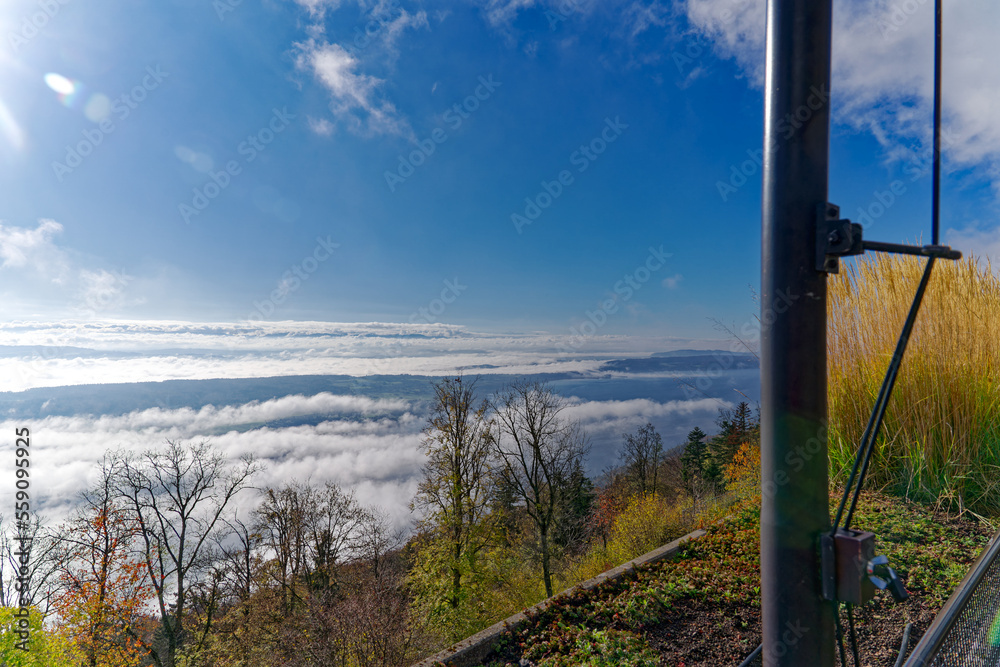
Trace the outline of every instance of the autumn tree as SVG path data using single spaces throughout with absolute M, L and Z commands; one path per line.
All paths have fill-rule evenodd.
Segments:
M 127 667 L 144 664 L 151 648 L 142 636 L 143 606 L 153 598 L 154 593 L 147 577 L 143 560 L 135 555 L 135 546 L 140 537 L 140 528 L 136 517 L 128 512 L 115 491 L 114 482 L 120 460 L 106 456 L 100 464 L 101 477 L 96 486 L 82 494 L 82 502 L 71 521 L 59 531 L 61 549 L 60 572 L 61 590 L 53 602 L 62 626 L 75 641 L 83 656 L 83 664 L 89 667 Z
M 168 441 L 163 449 L 147 451 L 138 455 L 122 454 L 115 481 L 116 495 L 134 518 L 139 530 L 139 547 L 137 552 L 141 557 L 160 612 L 159 634 L 150 655 L 155 667 L 175 667 L 178 655 L 188 638 L 187 618 L 190 587 L 209 566 L 213 538 L 222 526 L 222 514 L 259 468 L 252 456 L 246 456 L 232 464 L 207 443 L 185 444 Z
M 262 545 L 267 548 L 272 559 L 271 578 L 280 588 L 282 613 L 288 615 L 299 596 L 295 589 L 300 577 L 306 570 L 309 558 L 308 547 L 308 533 L 312 510 L 312 488 L 293 482 L 279 488 L 265 488 L 262 500 L 254 511 L 255 529 L 262 537 Z
M 193 585 L 190 612 L 199 616 L 198 624 L 203 630 L 202 634 L 189 644 L 185 652 L 190 665 L 243 666 L 269 663 L 264 657 L 270 645 L 276 643 L 277 627 L 282 617 L 277 611 L 276 597 L 268 588 L 269 582 L 265 575 L 265 558 L 261 551 L 262 537 L 252 524 L 234 516 L 224 522 L 226 527 L 214 539 L 215 556 L 208 576 L 203 576 Z
M 307 563 L 309 579 L 314 589 L 323 591 L 335 588 L 338 582 L 338 569 L 343 562 L 351 557 L 359 547 L 363 529 L 374 523 L 378 523 L 383 517 L 360 507 L 352 492 L 346 492 L 334 483 L 328 482 L 323 488 L 314 490 L 306 512 L 309 554 L 312 559 Z
M 490 502 L 490 459 L 494 437 L 493 426 L 487 417 L 488 403 L 476 401 L 475 382 L 458 377 L 445 379 L 434 385 L 435 401 L 428 424 L 423 433 L 423 444 L 427 458 L 413 505 L 424 513 L 424 523 L 446 547 L 445 566 L 451 578 L 446 602 L 454 609 L 460 605 L 463 595 L 463 577 L 475 568 L 476 557 L 488 542 L 487 514 Z
M 663 451 L 662 438 L 651 423 L 647 423 L 634 433 L 623 434 L 623 443 L 620 456 L 628 477 L 635 491 L 642 495 L 653 492 L 657 489 L 657 480 L 659 467 Z
M 492 407 L 498 430 L 495 449 L 506 476 L 512 483 L 519 502 L 535 530 L 546 595 L 552 596 L 551 563 L 554 545 L 552 539 L 556 531 L 560 505 L 566 492 L 562 482 L 570 478 L 573 470 L 585 456 L 588 449 L 585 436 L 579 426 L 565 421 L 559 416 L 565 404 L 557 395 L 537 382 L 517 381 L 504 388 L 493 400 Z
M 46 627 L 42 613 L 33 606 L 26 609 L 18 607 L 0 606 L 0 665 L 7 667 L 80 667 L 81 657 L 71 638 L 60 628 Z M 27 629 L 22 627 L 27 621 Z M 23 650 L 26 642 L 27 650 Z
M 386 560 L 388 555 L 399 548 L 404 543 L 404 531 L 393 527 L 389 514 L 382 507 L 375 506 L 362 509 L 359 514 L 359 525 L 351 545 L 355 562 L 367 565 L 372 580 L 380 581 L 386 573 Z
M 383 509 L 361 506 L 352 495 L 331 482 L 322 486 L 292 481 L 278 488 L 265 488 L 250 525 L 231 522 L 230 544 L 220 547 L 225 564 L 221 600 L 231 599 L 230 582 L 239 584 L 239 596 L 248 595 L 247 601 L 233 606 L 216 621 L 216 640 L 205 644 L 206 650 L 197 656 L 202 664 L 225 665 L 281 664 L 290 667 L 301 665 L 408 665 L 417 657 L 411 646 L 414 628 L 409 611 L 409 602 L 397 549 L 400 537 Z
M 281 589 L 283 614 L 287 614 L 304 599 L 305 591 L 300 589 L 316 588 L 322 591 L 336 586 L 337 568 L 348 556 L 360 525 L 364 518 L 352 493 L 345 492 L 332 482 L 319 489 L 308 483 L 291 482 L 279 488 L 265 488 L 261 502 L 254 512 L 255 530 L 261 534 L 261 542 L 273 559 L 272 578 Z
M 759 416 L 752 411 L 748 403 L 744 401 L 738 404 L 733 410 L 721 408 L 716 422 L 720 429 L 720 433 L 711 439 L 709 446 L 711 455 L 720 470 L 731 463 L 736 453 L 745 442 L 759 441 Z

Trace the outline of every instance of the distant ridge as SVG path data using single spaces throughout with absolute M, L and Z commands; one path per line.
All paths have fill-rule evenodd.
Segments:
M 171 410 L 181 408 L 199 409 L 210 404 L 217 407 L 265 401 L 290 395 L 310 396 L 323 392 L 339 395 L 365 396 L 374 399 L 398 399 L 419 402 L 430 401 L 433 397 L 432 383 L 438 380 L 437 376 L 398 374 L 364 376 L 338 375 L 295 375 L 249 378 L 227 378 L 126 383 L 109 383 L 35 388 L 17 392 L 0 392 L 0 415 L 7 418 L 36 419 L 52 416 L 93 415 L 119 415 L 152 408 Z M 552 384 L 561 393 L 589 400 L 617 400 L 637 398 L 665 401 L 687 398 L 674 377 L 656 377 L 658 373 L 697 375 L 716 370 L 750 373 L 760 367 L 754 355 L 714 351 L 679 350 L 646 357 L 607 360 L 596 371 L 523 374 L 485 373 L 479 376 L 478 389 L 485 398 L 513 379 L 526 379 Z M 476 377 L 479 370 L 490 370 L 491 364 L 466 366 L 460 370 L 466 377 Z M 754 391 L 755 379 L 749 384 L 739 384 L 742 391 Z M 731 380 L 716 383 L 716 391 L 721 391 Z
M 667 352 L 657 352 L 650 355 L 653 357 L 679 357 L 702 356 L 715 356 L 726 357 L 730 355 L 737 356 L 747 356 L 755 358 L 753 354 L 749 352 L 734 352 L 726 350 L 705 350 L 681 349 Z
M 599 370 L 605 372 L 644 373 L 675 372 L 694 372 L 720 370 L 742 370 L 759 368 L 759 360 L 751 353 L 733 353 L 725 351 L 703 351 L 681 350 L 674 353 L 658 353 L 646 358 L 612 360 L 602 365 Z

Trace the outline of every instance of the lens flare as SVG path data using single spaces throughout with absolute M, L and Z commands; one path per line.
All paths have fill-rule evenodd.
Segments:
M 86 94 L 85 87 L 81 82 L 70 79 L 62 75 L 55 73 L 49 73 L 44 76 L 45 82 L 52 90 L 56 92 L 61 103 L 68 108 L 74 108 Z
M 11 147 L 18 151 L 23 150 L 25 143 L 24 133 L 12 114 L 2 100 L 0 100 L 0 132 Z
M 76 83 L 68 78 L 56 73 L 47 73 L 44 77 L 45 83 L 53 90 L 63 96 L 67 96 L 71 95 L 76 91 L 77 87 Z

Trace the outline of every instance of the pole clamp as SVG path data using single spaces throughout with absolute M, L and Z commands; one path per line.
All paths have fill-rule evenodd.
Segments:
M 926 245 L 920 246 L 870 241 L 863 240 L 863 226 L 846 219 L 840 219 L 840 208 L 836 205 L 828 203 L 818 205 L 816 225 L 816 270 L 830 274 L 839 274 L 839 257 L 858 255 L 868 251 L 884 252 L 956 260 L 961 259 L 962 253 L 945 245 Z

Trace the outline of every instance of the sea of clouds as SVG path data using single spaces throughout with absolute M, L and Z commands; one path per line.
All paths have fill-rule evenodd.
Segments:
M 575 353 L 560 352 L 561 337 L 547 334 L 482 334 L 458 326 L 393 324 L 266 323 L 252 327 L 243 325 L 121 321 L 78 323 L 13 323 L 0 326 L 0 373 L 9 391 L 85 384 L 335 374 L 362 376 L 411 374 L 427 377 L 428 391 L 433 378 L 462 371 L 465 375 L 575 373 L 577 390 L 592 376 L 603 382 L 602 397 L 608 393 L 607 382 L 628 382 L 628 374 L 598 372 L 605 361 L 684 347 L 719 348 L 724 342 L 649 338 L 595 337 Z M 52 524 L 64 520 L 76 505 L 81 491 L 96 481 L 97 463 L 109 450 L 141 451 L 162 446 L 167 441 L 208 441 L 231 461 L 251 453 L 265 464 L 253 485 L 258 489 L 295 480 L 330 481 L 353 490 L 361 503 L 382 508 L 398 528 L 410 528 L 414 519 L 408 507 L 419 482 L 424 455 L 421 442 L 430 407 L 429 400 L 321 393 L 278 396 L 272 399 L 172 408 L 157 405 L 120 414 L 112 411 L 26 418 L 7 412 L 0 427 L 9 437 L 0 441 L 0 455 L 10 460 L 8 484 L 0 477 L 0 515 L 13 508 L 13 453 L 15 428 L 31 430 L 32 502 Z M 566 393 L 565 417 L 583 424 L 593 444 L 587 467 L 593 475 L 615 462 L 621 435 L 651 421 L 664 435 L 668 446 L 695 424 L 709 431 L 720 407 L 731 407 L 738 396 L 714 396 L 711 385 L 703 394 L 667 398 L 626 396 L 596 399 Z M 257 491 L 244 492 L 236 508 L 244 518 L 255 503 Z M 664 383 L 677 385 L 673 373 L 662 373 Z

